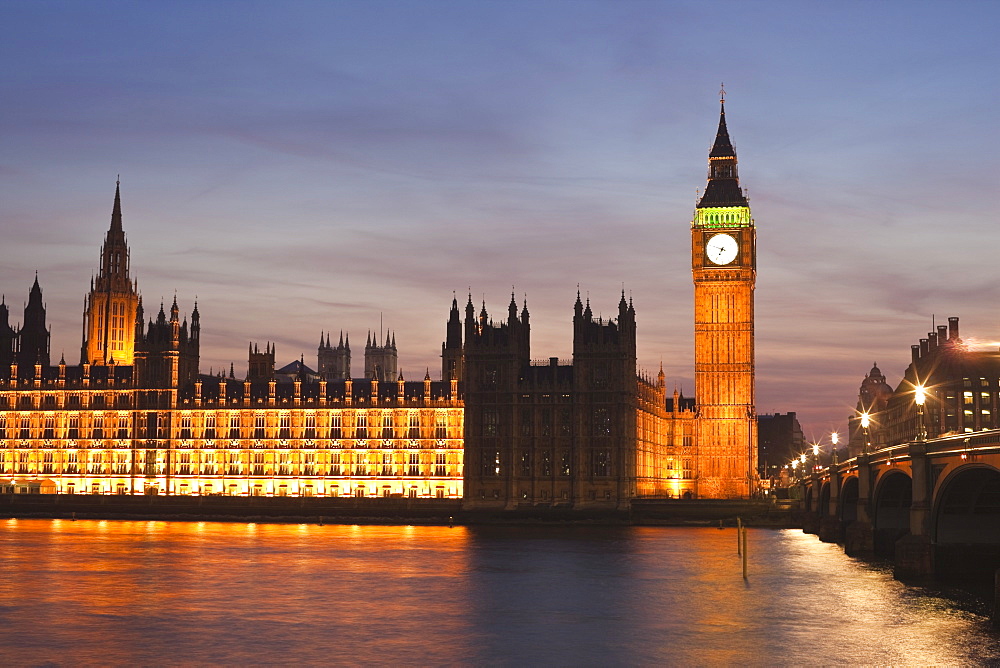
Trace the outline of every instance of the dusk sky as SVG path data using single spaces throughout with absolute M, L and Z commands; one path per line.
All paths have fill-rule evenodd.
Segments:
M 796 411 L 808 438 L 844 430 L 864 375 L 875 360 L 894 386 L 909 362 L 909 346 L 949 316 L 960 316 L 963 338 L 979 346 L 1000 346 L 997 210 L 1000 2 L 515 2 L 7 2 L 0 3 L 0 225 L 0 287 L 17 323 L 36 269 L 48 307 L 53 359 L 79 363 L 83 302 L 110 219 L 116 177 L 120 172 L 124 225 L 147 317 L 174 298 L 189 313 L 196 296 L 202 317 L 201 371 L 245 370 L 247 343 L 275 341 L 279 366 L 303 355 L 313 367 L 321 331 L 350 332 L 354 375 L 361 376 L 367 330 L 393 329 L 407 379 L 440 376 L 440 347 L 453 292 L 503 318 L 513 285 L 519 304 L 527 295 L 534 358 L 570 357 L 576 284 L 597 313 L 614 317 L 622 286 L 635 302 L 640 367 L 654 376 L 662 359 L 669 386 L 694 394 L 690 222 L 718 121 L 719 82 L 726 82 L 727 118 L 759 233 L 756 323 L 758 413 Z

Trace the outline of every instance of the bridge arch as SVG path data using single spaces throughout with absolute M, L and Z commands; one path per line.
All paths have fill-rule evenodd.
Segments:
M 958 467 L 940 483 L 933 507 L 933 538 L 935 543 L 934 570 L 938 575 L 970 581 L 978 581 L 986 585 L 992 582 L 995 572 L 1000 566 L 1000 469 L 979 462 Z
M 804 502 L 803 506 L 807 512 L 813 512 L 814 510 L 813 506 L 814 498 L 813 490 L 814 486 L 813 484 L 808 484 L 805 489 L 804 496 Z
M 895 541 L 910 532 L 910 510 L 912 503 L 912 480 L 908 474 L 898 470 L 891 470 L 880 477 L 875 489 L 872 506 L 873 544 L 875 553 L 882 556 L 892 557 L 895 553 Z
M 1000 470 L 992 466 L 980 464 L 970 464 L 958 468 L 941 483 L 935 504 L 934 525 L 934 541 L 939 544 L 1000 544 Z
M 831 494 L 830 483 L 828 480 L 821 483 L 819 497 L 819 503 L 817 509 L 818 514 L 822 517 L 826 517 L 830 513 L 829 504 Z
M 842 482 L 840 493 L 838 497 L 838 503 L 837 516 L 845 527 L 857 520 L 857 505 L 859 497 L 859 478 L 853 475 L 845 478 Z

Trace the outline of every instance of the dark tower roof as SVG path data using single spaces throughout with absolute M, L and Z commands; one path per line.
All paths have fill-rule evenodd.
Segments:
M 739 185 L 736 153 L 730 139 L 726 122 L 724 102 L 724 98 L 721 102 L 720 119 L 716 139 L 709 155 L 709 178 L 705 191 L 696 208 L 748 206 L 746 197 Z

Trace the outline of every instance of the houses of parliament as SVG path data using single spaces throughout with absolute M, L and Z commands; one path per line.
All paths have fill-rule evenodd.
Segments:
M 7 304 L 0 306 L 0 485 L 9 491 L 78 494 L 461 498 L 466 508 L 503 510 L 527 507 L 625 508 L 638 497 L 747 498 L 756 492 L 757 435 L 754 402 L 753 299 L 755 272 L 755 227 L 738 175 L 723 102 L 715 142 L 710 151 L 708 181 L 691 221 L 696 397 L 668 392 L 662 368 L 655 380 L 639 374 L 636 361 L 636 309 L 623 292 L 614 319 L 601 319 L 578 293 L 572 307 L 573 359 L 532 357 L 529 308 L 512 298 L 505 313 L 490 315 L 487 306 L 453 300 L 445 328 L 440 379 L 405 379 L 398 370 L 395 335 L 369 334 L 365 347 L 363 377 L 352 378 L 350 337 L 321 335 L 314 370 L 301 359 L 278 369 L 273 345 L 249 344 L 246 375 L 200 373 L 201 322 L 198 307 L 183 315 L 176 301 L 148 314 L 132 274 L 118 185 L 95 279 L 85 292 L 80 364 L 52 361 L 41 284 L 36 275 L 18 328 L 11 327 Z

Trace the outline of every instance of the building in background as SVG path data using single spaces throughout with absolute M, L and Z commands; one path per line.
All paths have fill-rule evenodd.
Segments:
M 615 319 L 597 319 L 578 293 L 573 309 L 573 359 L 531 358 L 529 311 L 511 299 L 505 320 L 491 320 L 484 303 L 477 315 L 470 296 L 463 317 L 454 298 L 442 347 L 442 380 L 407 381 L 399 370 L 395 334 L 367 336 L 364 380 L 352 380 L 349 337 L 342 336 L 336 348 L 321 334 L 315 372 L 300 359 L 276 370 L 274 344 L 249 344 L 246 376 L 200 373 L 200 315 L 197 304 L 183 316 L 176 300 L 146 322 L 136 282 L 130 278 L 119 184 L 96 278 L 86 298 L 80 366 L 49 365 L 49 336 L 37 276 L 19 330 L 11 328 L 5 305 L 0 313 L 0 479 L 43 481 L 37 487 L 62 493 L 463 497 L 468 508 L 507 510 L 525 506 L 622 509 L 637 497 L 746 498 L 757 492 L 757 421 L 754 408 L 753 297 L 755 274 L 755 228 L 738 176 L 723 105 L 716 140 L 709 157 L 709 180 L 692 219 L 696 399 L 668 393 L 662 369 L 654 381 L 636 368 L 636 309 L 622 291 Z
M 848 455 L 852 457 L 861 454 L 865 449 L 865 431 L 861 426 L 861 416 L 865 414 L 871 416 L 884 412 L 889 399 L 893 393 L 892 387 L 888 384 L 885 376 L 878 367 L 877 363 L 873 363 L 871 370 L 866 374 L 860 386 L 855 414 L 849 418 L 849 426 Z M 869 429 L 868 433 L 869 441 L 873 431 Z
M 806 450 L 805 440 L 795 412 L 764 414 L 757 416 L 759 446 L 758 450 L 759 462 L 759 472 L 762 479 L 775 481 L 780 479 L 782 469 Z
M 967 433 L 1000 428 L 1000 350 L 971 350 L 959 335 L 959 317 L 949 317 L 947 325 L 940 325 L 911 347 L 910 362 L 895 388 L 891 389 L 876 365 L 861 384 L 856 413 L 849 417 L 850 451 L 852 456 L 883 447 L 909 442 L 917 438 L 923 424 L 927 438 Z M 923 407 L 917 406 L 917 387 L 924 387 L 926 398 Z M 864 412 L 870 417 L 867 430 L 861 423 Z

